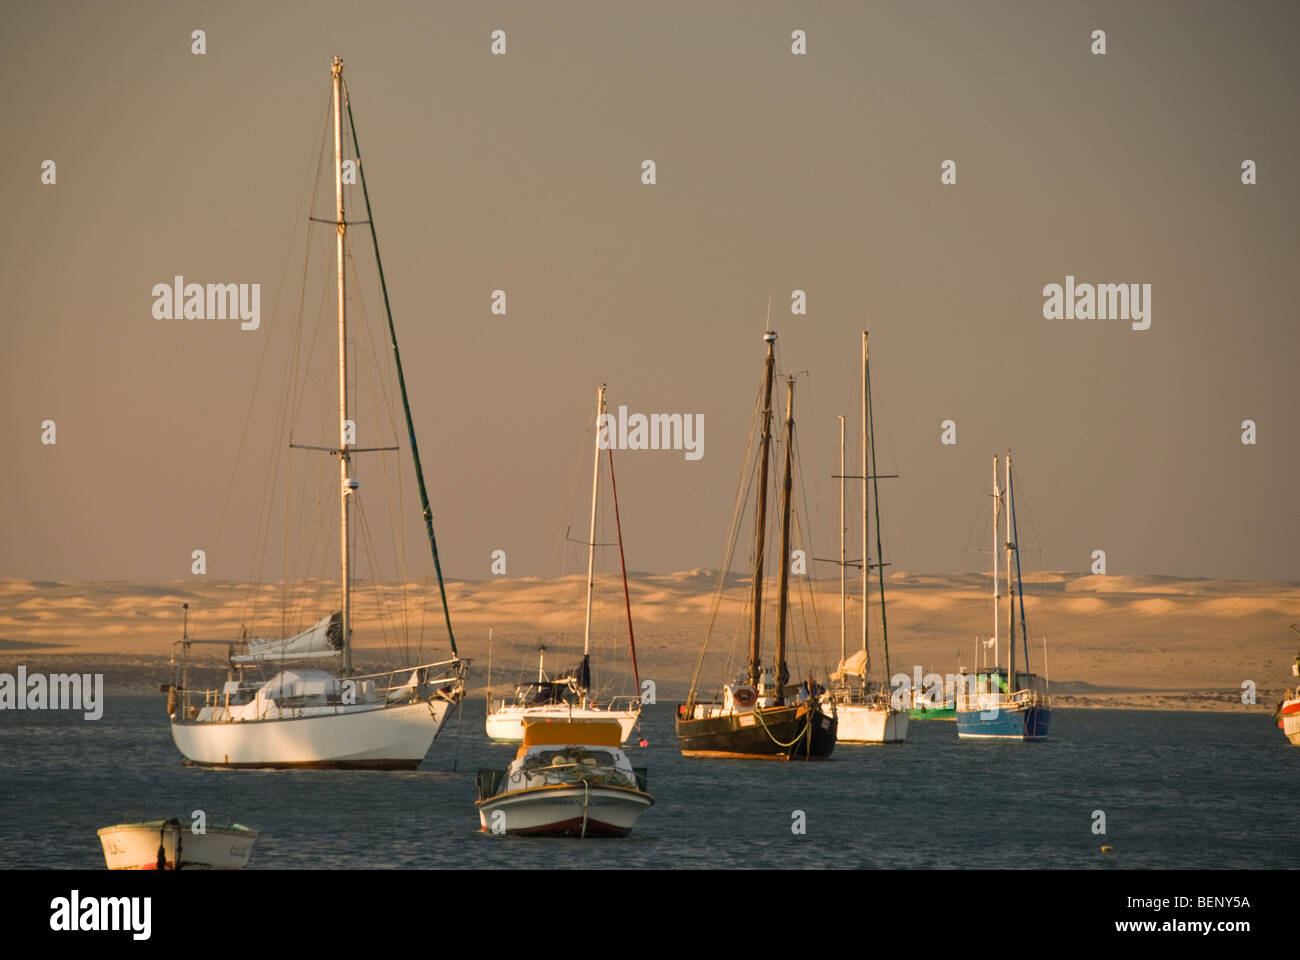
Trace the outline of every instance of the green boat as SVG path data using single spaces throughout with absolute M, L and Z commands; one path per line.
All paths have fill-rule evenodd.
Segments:
M 914 689 L 912 696 L 913 705 L 908 714 L 910 719 L 919 720 L 935 720 L 956 721 L 956 704 L 955 691 L 953 697 L 945 697 L 942 705 L 931 705 L 925 693 L 920 689 Z
M 956 709 L 955 705 L 931 708 L 923 707 L 908 710 L 909 716 L 912 720 L 933 720 L 956 721 Z

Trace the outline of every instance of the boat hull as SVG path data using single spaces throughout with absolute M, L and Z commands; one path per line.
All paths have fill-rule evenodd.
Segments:
M 483 832 L 530 836 L 594 838 L 599 837 L 624 837 L 629 835 L 639 818 L 654 802 L 648 793 L 627 788 L 577 785 L 571 786 L 542 786 L 501 794 L 477 803 Z
M 534 707 L 507 706 L 488 715 L 485 726 L 488 737 L 495 742 L 517 744 L 522 742 L 525 720 L 544 719 L 569 721 L 586 720 L 614 720 L 620 724 L 622 743 L 626 743 L 631 735 L 639 717 L 639 710 L 605 710 L 560 704 Z
M 452 706 L 447 700 L 433 700 L 367 710 L 249 721 L 188 721 L 172 718 L 171 729 L 175 745 L 191 764 L 216 767 L 254 768 L 416 769 L 424 759 Z
M 956 722 L 956 707 L 945 707 L 943 708 L 914 708 L 909 711 L 909 715 L 912 720 L 934 720 Z
M 1280 723 L 1284 733 L 1291 744 L 1300 746 L 1300 700 L 1294 700 L 1283 706 Z
M 831 757 L 837 738 L 836 718 L 821 712 L 820 708 L 805 703 L 791 706 L 761 708 L 713 717 L 685 718 L 680 707 L 675 727 L 683 756 L 700 757 L 790 760 L 822 760 Z
M 1051 713 L 1050 708 L 1034 705 L 1003 706 L 996 710 L 958 710 L 956 715 L 959 739 L 971 739 L 1034 741 L 1042 741 L 1047 739 Z
M 910 718 L 907 712 L 865 704 L 852 704 L 836 703 L 835 708 L 837 722 L 837 743 L 865 744 L 905 742 Z
M 163 821 L 116 825 L 98 830 L 108 870 L 158 870 L 158 849 L 161 842 L 164 849 L 165 869 L 176 869 L 176 844 L 178 833 L 181 841 L 181 869 L 242 869 L 248 863 L 254 843 L 258 835 L 257 831 L 241 826 L 209 826 L 203 834 L 194 834 L 188 824 L 167 825 Z

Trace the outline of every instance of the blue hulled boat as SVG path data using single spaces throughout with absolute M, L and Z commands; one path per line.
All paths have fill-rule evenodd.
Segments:
M 993 457 L 993 518 L 994 548 L 993 571 L 995 618 L 994 636 L 985 643 L 993 648 L 993 661 L 997 663 L 1000 651 L 1000 597 L 997 554 L 1000 547 L 1006 551 L 1008 654 L 1009 667 L 994 666 L 966 674 L 957 689 L 956 716 L 959 738 L 1031 741 L 1047 740 L 1051 714 L 1049 690 L 1046 681 L 1029 671 L 1029 657 L 1014 509 L 1011 458 L 1009 452 L 1005 459 L 1005 491 L 998 484 L 998 456 Z M 1016 620 L 1017 600 L 1025 670 L 1016 670 Z M 998 522 L 1003 510 L 1004 492 L 1006 503 L 1005 541 L 998 541 Z

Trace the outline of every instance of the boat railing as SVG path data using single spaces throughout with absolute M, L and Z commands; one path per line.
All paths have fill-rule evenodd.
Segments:
M 958 709 L 964 711 L 976 709 L 984 710 L 993 707 L 1046 706 L 1049 702 L 1048 696 L 1041 691 L 1032 689 L 1022 689 L 1011 692 L 979 690 L 973 692 L 959 686 L 957 693 L 956 704 Z
M 642 697 L 634 695 L 612 696 L 604 701 L 592 697 L 589 701 L 589 705 L 594 708 L 611 711 L 630 711 L 639 709 L 643 705 Z
M 293 682 L 261 699 L 261 706 L 252 717 L 234 711 L 256 702 L 267 681 L 242 677 L 219 688 L 188 688 L 172 687 L 169 691 L 169 714 L 185 719 L 197 719 L 201 709 L 211 710 L 210 721 L 229 721 L 275 719 L 295 716 L 310 707 L 315 715 L 323 708 L 332 708 L 336 714 L 367 706 L 380 709 L 439 699 L 454 703 L 463 696 L 469 661 L 454 659 L 334 679 L 324 689 L 298 693 Z

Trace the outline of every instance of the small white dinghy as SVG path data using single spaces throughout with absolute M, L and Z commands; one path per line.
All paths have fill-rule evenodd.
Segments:
M 482 830 L 489 833 L 557 837 L 627 837 L 643 812 L 655 803 L 646 789 L 645 770 L 634 768 L 621 747 L 623 731 L 616 720 L 553 721 L 542 719 L 526 719 L 522 743 L 508 770 L 480 769 L 477 779 L 478 806 Z
M 195 830 L 195 820 L 189 817 L 118 824 L 98 830 L 108 870 L 239 869 L 247 866 L 258 831 L 234 822 L 227 816 L 214 821 L 210 817 Z

